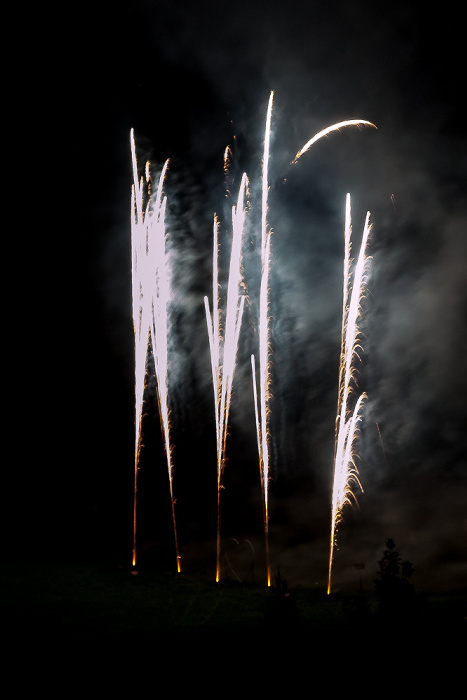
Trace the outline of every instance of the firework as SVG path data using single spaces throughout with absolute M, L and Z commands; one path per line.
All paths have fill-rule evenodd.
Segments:
M 136 542 L 138 477 L 141 442 L 143 400 L 147 365 L 148 342 L 150 342 L 154 361 L 159 412 L 168 472 L 172 508 L 177 568 L 180 573 L 180 558 L 178 544 L 173 491 L 173 473 L 168 384 L 168 307 L 170 299 L 170 288 L 168 276 L 168 263 L 165 244 L 166 238 L 165 223 L 166 197 L 161 193 L 169 161 L 164 164 L 159 180 L 155 196 L 151 197 L 144 193 L 144 178 L 138 178 L 133 129 L 130 137 L 134 180 L 131 199 L 132 277 L 132 299 L 135 342 L 135 414 L 136 418 L 133 532 L 133 566 L 136 566 Z M 146 180 L 150 191 L 150 170 L 146 164 Z M 144 208 L 143 201 L 146 197 L 148 201 Z
M 268 226 L 267 216 L 268 208 L 268 193 L 269 189 L 268 178 L 269 156 L 273 93 L 271 92 L 268 106 L 265 132 L 262 175 L 261 234 L 261 273 L 259 315 L 259 383 L 260 389 L 258 402 L 257 385 L 254 354 L 251 358 L 256 424 L 263 501 L 267 572 L 267 583 L 270 587 L 269 534 L 269 411 L 270 391 L 269 321 L 268 314 L 271 231 Z
M 153 353 L 159 411 L 170 486 L 177 566 L 180 570 L 173 492 L 173 473 L 170 422 L 168 374 L 168 310 L 170 299 L 165 224 L 166 199 L 163 195 L 163 185 L 168 163 L 164 165 L 155 193 L 151 197 L 149 164 L 146 169 L 147 192 L 144 186 L 144 178 L 138 179 L 133 130 L 131 144 L 134 180 L 132 191 L 131 229 L 132 236 L 133 317 L 135 336 L 135 410 L 136 414 L 134 504 L 133 566 L 136 562 L 136 519 L 138 474 L 141 445 L 142 415 L 149 343 Z M 248 184 L 247 175 L 243 174 L 236 206 L 232 206 L 232 240 L 225 309 L 221 313 L 219 293 L 219 222 L 214 215 L 213 236 L 213 307 L 211 312 L 208 297 L 204 299 L 210 351 L 215 413 L 217 472 L 217 547 L 216 580 L 220 579 L 220 505 L 223 477 L 226 461 L 226 446 L 232 390 L 244 303 L 241 269 L 242 241 L 245 223 L 245 202 Z M 354 382 L 353 360 L 359 349 L 358 318 L 366 259 L 364 252 L 370 226 L 367 219 L 361 253 L 354 272 L 353 286 L 350 295 L 350 200 L 348 200 L 348 215 L 346 219 L 346 252 L 344 264 L 344 302 L 338 412 L 336 423 L 335 465 L 329 584 L 336 527 L 344 504 L 350 499 L 352 483 L 358 480 L 353 448 L 364 394 L 359 397 L 351 413 L 349 399 Z M 268 177 L 273 95 L 271 91 L 267 110 L 262 169 L 261 210 L 261 275 L 259 295 L 258 346 L 258 369 L 255 356 L 251 354 L 251 364 L 257 440 L 263 501 L 268 587 L 270 583 L 269 538 L 270 421 L 270 388 L 269 281 L 271 258 L 271 230 L 268 223 L 268 206 L 269 186 Z M 295 156 L 292 165 L 319 140 L 332 132 L 348 126 L 375 126 L 366 120 L 354 119 L 337 123 L 324 129 L 311 138 Z M 224 154 L 224 172 L 227 176 L 231 151 L 227 148 Z
M 353 281 L 351 286 L 351 224 L 350 195 L 346 197 L 344 276 L 341 347 L 335 445 L 331 532 L 328 584 L 328 595 L 331 587 L 331 571 L 337 526 L 341 520 L 343 507 L 354 498 L 352 487 L 356 484 L 361 487 L 355 461 L 355 443 L 359 422 L 361 418 L 360 411 L 363 401 L 366 397 L 364 393 L 359 396 L 352 411 L 349 406 L 350 399 L 355 392 L 355 366 L 354 361 L 361 349 L 360 338 L 361 336 L 358 323 L 361 310 L 361 303 L 364 293 L 368 260 L 366 249 L 370 231 L 369 212 L 366 217 L 359 255 L 353 274 Z
M 213 310 L 211 315 L 208 297 L 204 298 L 211 362 L 214 397 L 217 452 L 217 533 L 216 582 L 220 580 L 220 544 L 221 540 L 220 515 L 220 500 L 226 457 L 226 443 L 233 382 L 234 377 L 238 344 L 244 305 L 244 296 L 240 294 L 241 282 L 241 263 L 242 241 L 245 219 L 244 201 L 246 193 L 247 177 L 243 174 L 236 206 L 232 207 L 232 241 L 226 302 L 225 319 L 225 327 L 221 332 L 219 300 L 218 235 L 219 224 L 216 216 L 214 217 L 213 238 Z
M 308 141 L 297 153 L 291 164 L 296 163 L 301 156 L 310 149 L 312 145 L 322 138 L 326 136 L 332 132 L 340 130 L 342 128 L 349 126 L 369 126 L 374 128 L 378 128 L 374 124 L 365 120 L 353 119 L 339 122 L 324 129 L 319 132 Z
M 330 556 L 329 560 L 328 595 L 330 591 L 332 562 L 337 526 L 341 519 L 344 505 L 349 502 L 353 496 L 352 487 L 355 483 L 361 487 L 355 462 L 355 442 L 362 403 L 366 397 L 364 393 L 358 398 L 352 413 L 349 408 L 349 402 L 355 382 L 355 368 L 353 362 L 360 349 L 358 321 L 361 305 L 367 260 L 365 253 L 370 227 L 368 213 L 365 223 L 360 252 L 354 274 L 352 289 L 350 294 L 350 244 L 351 232 L 350 195 L 346 197 L 344 276 L 341 352 L 339 375 L 338 406 L 336 422 L 336 436 L 335 443 Z M 327 127 L 316 134 L 298 151 L 291 164 L 292 165 L 318 141 L 329 134 L 342 128 L 352 126 L 378 128 L 367 120 L 353 119 L 339 122 Z

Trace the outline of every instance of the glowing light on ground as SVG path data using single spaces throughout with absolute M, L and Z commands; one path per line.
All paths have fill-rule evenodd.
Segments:
M 339 374 L 338 403 L 335 446 L 330 549 L 328 581 L 327 593 L 330 594 L 332 566 L 337 527 L 342 519 L 343 508 L 355 498 L 352 489 L 355 484 L 361 487 L 355 461 L 356 457 L 355 446 L 362 403 L 366 397 L 364 393 L 359 396 L 352 411 L 349 405 L 350 399 L 355 393 L 356 384 L 355 377 L 356 372 L 354 360 L 358 358 L 361 347 L 361 335 L 358 323 L 361 311 L 361 302 L 364 294 L 368 261 L 366 250 L 370 231 L 369 212 L 366 217 L 359 255 L 353 274 L 353 282 L 351 286 L 351 217 L 350 196 L 347 194 L 345 224 L 345 244 L 341 352 Z
M 267 572 L 267 585 L 270 587 L 269 535 L 269 435 L 270 369 L 269 342 L 269 324 L 268 313 L 271 231 L 268 226 L 267 214 L 268 210 L 268 193 L 269 189 L 268 178 L 269 157 L 273 95 L 271 91 L 268 107 L 265 132 L 262 174 L 261 236 L 261 272 L 259 318 L 259 384 L 260 390 L 258 403 L 257 383 L 255 367 L 255 357 L 251 354 L 251 360 L 257 437 L 263 501 Z
M 136 566 L 137 502 L 138 478 L 142 433 L 142 417 L 147 364 L 148 342 L 150 342 L 154 360 L 160 421 L 168 471 L 176 554 L 177 571 L 181 570 L 175 514 L 175 504 L 173 492 L 173 473 L 170 422 L 168 374 L 168 309 L 170 298 L 165 222 L 166 198 L 163 194 L 163 185 L 168 165 L 168 160 L 162 170 L 155 195 L 150 196 L 151 178 L 149 164 L 146 164 L 146 180 L 149 191 L 144 191 L 144 178 L 138 178 L 138 172 L 133 129 L 130 137 L 134 181 L 132 186 L 131 205 L 132 277 L 132 300 L 135 343 L 135 454 L 133 532 L 133 549 L 132 564 Z
M 244 296 L 240 294 L 242 277 L 241 272 L 242 239 L 245 220 L 244 202 L 246 193 L 247 178 L 244 173 L 241 183 L 237 203 L 232 209 L 232 241 L 225 313 L 225 327 L 221 331 L 219 293 L 218 240 L 218 221 L 214 216 L 213 239 L 213 310 L 211 315 L 208 297 L 204 297 L 211 361 L 215 414 L 217 453 L 217 537 L 216 560 L 216 581 L 220 580 L 221 508 L 221 491 L 223 487 L 223 476 L 226 460 L 226 445 L 230 407 L 238 344 L 244 305 Z

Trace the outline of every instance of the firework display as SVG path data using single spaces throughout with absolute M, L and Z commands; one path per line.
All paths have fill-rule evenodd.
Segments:
M 220 281 L 220 221 L 214 214 L 212 268 L 212 308 L 207 295 L 204 300 L 213 388 L 217 469 L 217 507 L 216 582 L 221 579 L 221 496 L 227 451 L 229 418 L 241 327 L 246 298 L 249 293 L 249 280 L 244 278 L 242 263 L 243 242 L 248 213 L 260 241 L 260 259 L 259 314 L 255 321 L 259 352 L 250 354 L 257 442 L 263 506 L 267 585 L 271 586 L 271 569 L 269 547 L 269 486 L 271 463 L 271 431 L 270 410 L 271 388 L 271 350 L 269 312 L 270 271 L 275 262 L 272 252 L 272 230 L 268 222 L 269 194 L 269 168 L 273 97 L 271 92 L 267 110 L 262 165 L 260 214 L 249 210 L 248 194 L 249 182 L 246 172 L 242 175 L 236 204 L 232 206 L 230 259 L 224 309 L 221 308 Z M 133 567 L 136 563 L 137 543 L 137 503 L 138 475 L 142 435 L 142 417 L 147 366 L 148 341 L 154 360 L 158 405 L 169 479 L 177 568 L 181 572 L 175 512 L 169 395 L 169 311 L 171 296 L 169 265 L 166 249 L 165 213 L 167 200 L 163 193 L 168 161 L 163 166 L 154 194 L 150 193 L 151 179 L 149 163 L 146 168 L 147 192 L 138 172 L 133 131 L 131 131 L 131 148 L 134 178 L 131 203 L 133 320 L 135 336 L 135 463 L 134 492 Z M 346 204 L 342 331 L 335 441 L 328 593 L 331 587 L 331 573 L 337 527 L 342 518 L 342 510 L 352 499 L 352 486 L 359 483 L 356 465 L 356 440 L 365 394 L 356 397 L 355 362 L 361 348 L 359 321 L 369 259 L 366 252 L 370 230 L 368 214 L 366 219 L 359 256 L 354 266 L 351 259 L 351 231 L 350 198 L 348 194 Z M 291 162 L 292 167 L 320 139 L 345 127 L 375 126 L 369 121 L 353 119 L 336 123 L 320 131 L 307 142 Z M 227 147 L 224 156 L 224 168 L 231 150 Z

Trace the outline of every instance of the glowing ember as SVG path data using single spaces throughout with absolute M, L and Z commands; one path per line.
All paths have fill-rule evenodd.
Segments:
M 361 487 L 355 462 L 355 451 L 354 447 L 362 402 L 366 394 L 360 394 L 352 412 L 348 405 L 352 395 L 355 383 L 354 359 L 361 348 L 358 321 L 361 309 L 361 301 L 364 293 L 365 275 L 368 259 L 365 252 L 370 231 L 369 212 L 366 217 L 359 255 L 354 271 L 352 288 L 350 293 L 351 214 L 350 209 L 350 196 L 347 194 L 346 207 L 344 276 L 341 350 L 339 374 L 338 405 L 336 424 L 336 436 L 334 466 L 334 478 L 332 500 L 332 516 L 328 584 L 327 592 L 330 594 L 332 561 L 337 527 L 342 518 L 342 510 L 346 503 L 350 503 L 353 496 L 352 487 L 355 483 Z
M 213 312 L 211 316 L 208 297 L 204 298 L 210 350 L 214 398 L 217 448 L 217 544 L 216 581 L 220 580 L 220 496 L 226 457 L 226 444 L 229 414 L 238 343 L 244 304 L 244 296 L 239 294 L 241 282 L 241 261 L 242 239 L 245 217 L 244 202 L 248 178 L 243 174 L 237 204 L 232 209 L 232 228 L 233 232 L 227 293 L 224 331 L 221 334 L 219 316 L 218 243 L 218 220 L 214 217 L 213 272 Z
M 132 563 L 136 566 L 137 489 L 141 440 L 142 415 L 148 345 L 150 339 L 154 361 L 160 419 L 169 479 L 177 565 L 177 571 L 181 570 L 174 506 L 172 453 L 170 437 L 170 416 L 168 396 L 168 306 L 170 298 L 170 289 L 168 277 L 168 264 L 165 246 L 165 220 L 166 198 L 162 196 L 162 188 L 168 164 L 168 160 L 164 165 L 154 198 L 148 197 L 148 202 L 143 212 L 143 178 L 138 179 L 133 129 L 131 135 L 131 147 L 134 182 L 132 188 L 131 211 L 132 259 L 132 288 L 133 318 L 135 338 L 135 408 L 136 416 L 135 451 L 133 552 Z M 146 167 L 146 179 L 150 193 L 150 170 L 147 162 Z

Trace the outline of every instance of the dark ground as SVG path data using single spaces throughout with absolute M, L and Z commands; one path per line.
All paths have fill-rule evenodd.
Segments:
M 275 640 L 278 645 L 298 640 L 303 649 L 315 650 L 335 639 L 353 639 L 363 643 L 369 638 L 394 645 L 394 651 L 406 642 L 439 647 L 441 640 L 465 640 L 466 630 L 465 599 L 459 594 L 417 594 L 405 609 L 395 607 L 390 618 L 383 616 L 373 591 L 355 589 L 326 596 L 326 591 L 300 587 L 290 590 L 282 579 L 269 589 L 257 582 L 239 582 L 227 579 L 217 584 L 201 572 L 175 574 L 148 568 L 137 573 L 123 567 L 100 564 L 16 564 L 2 566 L 1 591 L 3 630 L 19 647 L 26 641 L 39 644 L 45 633 L 49 642 L 113 643 L 154 645 L 158 640 L 214 641 L 218 638 L 248 642 L 253 638 Z

